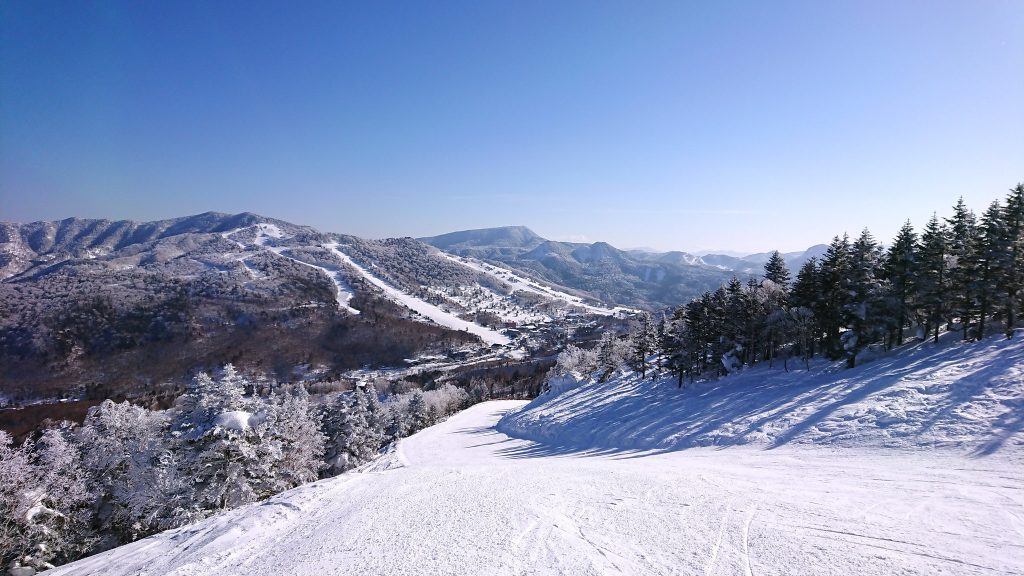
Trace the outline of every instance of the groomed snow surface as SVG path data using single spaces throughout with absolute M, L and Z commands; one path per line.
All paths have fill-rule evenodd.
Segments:
M 257 504 L 56 569 L 52 574 L 155 575 L 540 574 L 699 574 L 703 575 L 824 574 L 1024 574 L 1024 461 L 1021 442 L 1022 343 L 991 340 L 979 344 L 935 348 L 928 345 L 846 372 L 819 365 L 812 373 L 783 376 L 759 370 L 677 392 L 672 382 L 641 382 L 629 375 L 611 383 L 589 384 L 534 403 L 522 413 L 523 402 L 498 401 L 481 404 L 400 442 L 398 449 L 359 471 L 302 487 Z M 510 437 L 530 420 L 542 426 L 521 428 L 542 441 Z M 716 436 L 729 446 L 692 447 Z

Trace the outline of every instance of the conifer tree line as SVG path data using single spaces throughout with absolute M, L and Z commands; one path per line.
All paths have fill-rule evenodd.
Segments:
M 433 390 L 415 390 L 381 399 L 371 384 L 315 402 L 302 385 L 282 386 L 267 395 L 256 393 L 258 386 L 227 365 L 218 378 L 201 373 L 171 410 L 153 411 L 125 402 L 106 401 L 90 410 L 81 426 L 65 422 L 15 446 L 7 432 L 0 433 L 0 571 L 30 574 L 267 497 L 317 479 L 342 473 L 370 460 L 392 441 L 407 436 L 487 397 L 485 387 L 477 386 L 468 391 L 447 384 Z
M 865 229 L 853 240 L 846 234 L 834 237 L 823 256 L 807 260 L 794 275 L 776 250 L 765 265 L 763 276 L 743 282 L 736 278 L 714 291 L 708 291 L 655 322 L 645 314 L 636 321 L 628 336 L 633 350 L 627 359 L 634 369 L 645 374 L 652 356 L 658 368 L 672 372 L 681 387 L 684 379 L 724 373 L 759 362 L 781 362 L 788 371 L 791 358 L 807 363 L 817 354 L 833 360 L 843 359 L 853 368 L 859 355 L 870 346 L 889 348 L 903 344 L 912 335 L 937 340 L 943 330 L 957 330 L 964 340 L 975 340 L 1000 330 L 1010 339 L 1024 306 L 1024 184 L 1017 184 L 1003 202 L 993 201 L 978 218 L 960 199 L 948 219 L 933 215 L 920 233 L 907 221 L 886 249 Z M 612 350 L 604 342 L 599 349 Z

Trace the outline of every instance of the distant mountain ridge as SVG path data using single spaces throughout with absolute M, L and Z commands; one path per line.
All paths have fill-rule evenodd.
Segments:
M 0 406 L 48 398 L 120 398 L 159 388 L 166 392 L 193 371 L 230 363 L 282 379 L 335 377 L 362 367 L 401 367 L 421 355 L 448 355 L 460 351 L 473 357 L 520 358 L 524 348 L 538 348 L 566 326 L 624 313 L 595 301 L 588 293 L 570 293 L 524 280 L 510 271 L 459 260 L 412 238 L 373 240 L 322 231 L 251 213 L 233 214 L 211 213 L 150 222 L 72 218 L 23 224 L 0 221 Z
M 523 225 L 459 231 L 419 240 L 453 254 L 502 264 L 547 281 L 592 294 L 604 301 L 651 309 L 671 307 L 681 304 L 707 290 L 713 290 L 734 275 L 748 276 L 760 274 L 771 253 L 760 253 L 742 257 L 713 254 L 701 256 L 679 251 L 651 252 L 644 250 L 620 250 L 605 242 L 581 243 L 547 240 Z M 782 254 L 793 275 L 810 258 L 824 253 L 826 245 L 816 245 L 805 251 Z

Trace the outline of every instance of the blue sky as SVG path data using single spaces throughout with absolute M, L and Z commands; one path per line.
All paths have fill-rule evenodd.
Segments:
M 961 194 L 979 212 L 1024 176 L 1024 1 L 998 2 L 568 2 L 79 2 L 9 1 L 0 3 L 0 220 L 26 221 L 76 216 L 149 220 L 208 211 L 251 211 L 332 231 L 371 237 L 428 235 L 469 228 L 523 224 L 550 238 L 604 240 L 619 246 L 670 249 L 795 250 L 865 226 L 887 241 L 907 217 L 920 226 L 935 210 L 944 215 Z

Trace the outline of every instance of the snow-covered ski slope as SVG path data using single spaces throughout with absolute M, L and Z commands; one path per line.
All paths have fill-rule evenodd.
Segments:
M 508 345 L 511 339 L 499 332 L 462 319 L 451 313 L 447 312 L 436 306 L 396 288 L 377 277 L 361 266 L 340 250 L 338 244 L 330 244 L 325 246 L 335 254 L 346 264 L 354 269 L 372 284 L 382 290 L 387 298 L 408 308 L 433 322 L 452 329 L 467 331 L 479 337 L 488 344 Z
M 621 375 L 603 383 L 554 382 L 569 389 L 560 394 L 541 396 L 525 409 L 503 420 L 499 426 L 505 432 L 532 439 L 591 449 L 595 447 L 637 449 L 677 449 L 690 447 L 750 444 L 771 448 L 795 444 L 914 449 L 946 448 L 976 456 L 1002 452 L 1024 454 L 1024 331 L 1011 340 L 996 335 L 978 343 L 958 343 L 956 334 L 946 334 L 938 345 L 928 342 L 909 345 L 902 350 L 850 369 L 821 361 L 812 364 L 809 372 L 797 361 L 791 361 L 789 374 L 778 361 L 773 368 L 761 365 L 716 381 L 687 383 L 679 390 L 674 379 L 642 380 L 637 373 Z
M 786 444 L 770 450 L 758 445 L 666 451 L 636 451 L 584 446 L 579 436 L 568 442 L 542 443 L 511 437 L 495 429 L 499 417 L 524 405 L 516 400 L 482 403 L 400 442 L 398 450 L 358 471 L 295 489 L 267 501 L 143 540 L 52 571 L 56 575 L 236 576 L 373 574 L 377 575 L 662 574 L 744 575 L 836 574 L 841 575 L 1024 574 L 1024 469 L 1015 453 L 1000 450 L 981 458 L 941 449 L 932 451 Z
M 581 298 L 536 282 L 506 268 L 467 257 L 453 255 L 439 250 L 440 255 L 448 259 L 498 279 L 508 285 L 514 290 L 521 290 L 569 304 L 590 313 L 607 316 L 623 313 L 637 312 L 637 310 L 618 306 L 609 308 L 588 304 Z
M 454 330 L 466 331 L 479 337 L 488 345 L 508 345 L 511 339 L 497 331 L 463 319 L 434 305 L 392 286 L 363 267 L 342 251 L 337 243 L 329 243 L 321 246 L 330 251 L 346 265 L 382 291 L 383 295 L 388 299 L 411 310 L 426 320 Z M 225 238 L 233 241 L 242 248 L 266 249 L 300 264 L 321 270 L 332 280 L 336 287 L 336 299 L 341 309 L 354 315 L 361 312 L 349 305 L 355 293 L 345 280 L 343 271 L 338 267 L 314 263 L 296 257 L 291 253 L 292 249 L 306 247 L 287 245 L 273 245 L 272 241 L 290 238 L 275 224 L 262 223 L 249 227 L 234 230 L 220 234 Z M 241 231 L 253 236 L 248 245 L 239 241 L 236 237 Z

